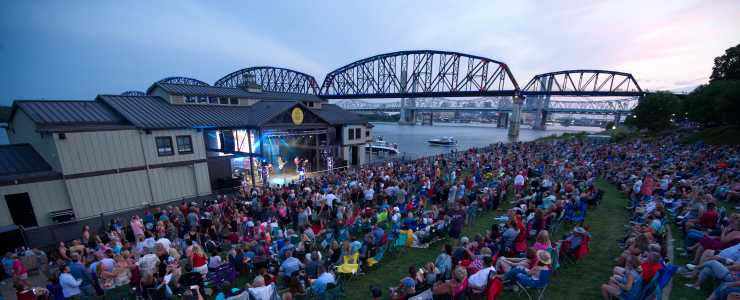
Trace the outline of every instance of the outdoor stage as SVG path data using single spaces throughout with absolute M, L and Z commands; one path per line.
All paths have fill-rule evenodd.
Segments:
M 291 172 L 292 173 L 287 173 L 271 175 L 268 180 L 271 186 L 272 185 L 286 185 L 294 181 L 298 181 L 299 177 L 297 173 Z

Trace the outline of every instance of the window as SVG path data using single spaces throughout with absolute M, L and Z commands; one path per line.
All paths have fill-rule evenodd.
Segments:
M 206 96 L 198 96 L 198 103 L 208 103 L 208 97 Z
M 310 108 L 314 108 L 315 107 L 314 102 L 306 101 L 307 102 L 303 102 L 303 104 Z
M 354 138 L 354 129 L 351 128 L 347 131 L 349 132 L 348 135 L 348 140 L 353 140 Z
M 156 140 L 157 152 L 159 156 L 170 156 L 174 154 L 173 149 L 172 141 L 171 137 L 156 137 L 155 142 Z
M 234 105 L 238 105 L 239 103 L 239 102 L 238 98 L 229 98 L 230 104 Z
M 219 99 L 220 98 L 211 96 L 210 98 L 209 96 L 209 103 L 212 104 L 217 104 L 219 103 Z
M 225 105 L 229 104 L 229 99 L 226 97 L 220 97 L 219 99 L 219 103 L 223 105 Z
M 366 133 L 365 136 L 368 137 L 370 136 L 370 132 L 371 131 L 367 130 L 364 132 Z
M 361 139 L 362 137 L 361 132 L 361 128 L 356 128 L 355 131 L 355 135 L 356 139 Z
M 197 101 L 197 97 L 193 96 L 186 96 L 185 98 L 185 102 L 188 103 L 196 103 Z
M 193 153 L 193 148 L 191 136 L 187 135 L 182 135 L 184 136 L 177 136 L 176 138 L 178 154 L 189 154 Z

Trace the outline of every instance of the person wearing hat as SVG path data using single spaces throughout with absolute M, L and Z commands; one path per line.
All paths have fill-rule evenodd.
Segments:
M 589 235 L 588 231 L 586 231 L 584 227 L 576 226 L 573 230 L 571 234 L 569 234 L 566 238 L 566 240 L 570 241 L 570 244 L 569 253 L 573 252 L 578 249 L 585 237 Z
M 549 272 L 552 261 L 549 252 L 541 250 L 536 252 L 537 264 L 530 269 L 522 267 L 517 267 L 513 268 L 503 276 L 503 281 L 514 280 L 527 287 L 537 286 L 543 272 Z
M 414 294 L 415 292 L 416 281 L 410 277 L 406 277 L 401 280 L 399 287 L 391 291 L 391 299 L 394 300 L 403 299 L 407 299 L 409 296 Z

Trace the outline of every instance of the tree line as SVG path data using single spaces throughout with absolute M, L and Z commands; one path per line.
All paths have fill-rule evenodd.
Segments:
M 640 101 L 637 107 L 633 110 L 633 114 L 627 118 L 626 123 L 637 128 L 658 131 L 667 129 L 680 122 L 689 121 L 705 127 L 726 126 L 740 126 L 740 44 L 726 50 L 724 54 L 714 59 L 714 67 L 708 83 L 699 86 L 687 95 L 677 95 L 670 92 L 660 91 L 646 94 Z

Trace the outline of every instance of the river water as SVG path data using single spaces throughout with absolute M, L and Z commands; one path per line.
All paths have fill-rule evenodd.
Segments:
M 494 124 L 469 124 L 439 123 L 432 126 L 426 125 L 399 125 L 395 123 L 371 123 L 375 126 L 372 130 L 373 136 L 382 136 L 387 142 L 397 144 L 402 156 L 412 158 L 448 152 L 453 148 L 445 146 L 433 146 L 426 142 L 431 139 L 450 136 L 455 138 L 458 142 L 456 149 L 466 149 L 474 147 L 480 147 L 499 142 L 509 142 L 508 129 L 504 128 L 496 128 Z M 548 125 L 548 129 L 544 131 L 533 130 L 524 126 L 520 129 L 519 141 L 528 141 L 555 134 L 559 135 L 568 132 L 597 132 L 603 130 L 595 127 L 579 127 L 575 126 L 565 127 L 554 125 Z

